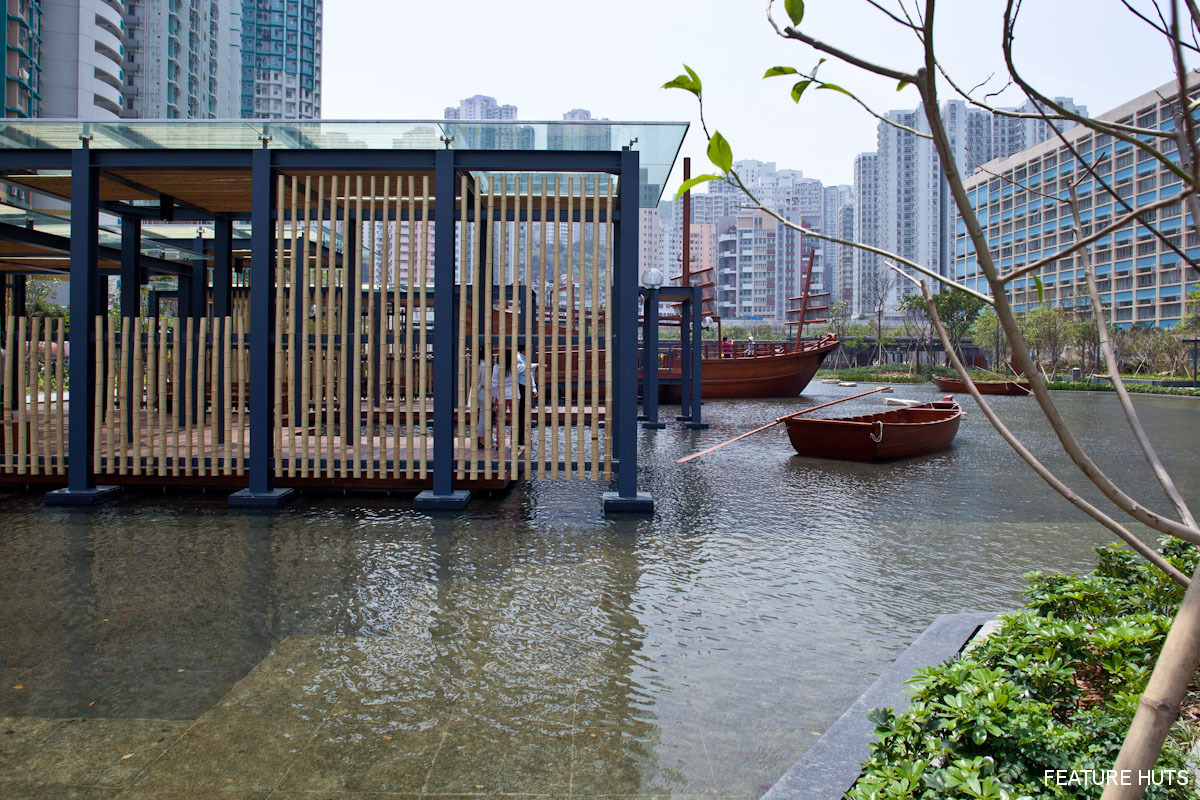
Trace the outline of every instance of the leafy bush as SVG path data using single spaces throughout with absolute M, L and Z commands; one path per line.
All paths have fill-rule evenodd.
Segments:
M 1167 387 L 1148 384 L 1126 383 L 1125 387 L 1129 393 L 1137 393 L 1188 396 L 1200 396 L 1200 390 L 1184 387 Z M 1047 383 L 1047 388 L 1059 390 L 1094 391 L 1114 391 L 1112 384 L 1107 382 L 1094 383 L 1083 381 L 1053 381 Z
M 1101 796 L 1099 780 L 1063 786 L 1045 779 L 1046 770 L 1110 770 L 1184 591 L 1133 553 L 1113 547 L 1099 549 L 1099 566 L 1087 576 L 1030 574 L 1027 610 L 1004 617 L 1000 628 L 976 647 L 942 665 L 918 670 L 912 681 L 914 696 L 907 711 L 897 716 L 891 709 L 878 709 L 871 715 L 877 737 L 863 775 L 847 796 L 852 800 L 972 798 L 976 800 L 1016 800 L 1029 797 L 1073 798 Z M 1163 546 L 1167 558 L 1189 575 L 1196 568 L 1197 548 L 1172 542 Z M 1195 787 L 1165 780 L 1148 790 L 1147 798 L 1170 800 L 1195 797 Z M 1184 770 L 1186 749 L 1174 736 L 1164 748 L 1157 767 L 1163 770 Z

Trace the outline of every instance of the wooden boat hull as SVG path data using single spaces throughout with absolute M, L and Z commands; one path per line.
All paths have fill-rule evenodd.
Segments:
M 701 367 L 703 399 L 735 399 L 785 397 L 796 397 L 806 388 L 826 357 L 841 344 L 835 339 L 829 338 L 807 344 L 797 351 L 730 358 L 703 358 Z M 677 405 L 681 398 L 679 385 L 660 385 L 660 403 Z M 680 369 L 659 369 L 659 379 L 680 379 Z M 760 347 L 766 348 L 769 343 L 762 343 Z
M 975 385 L 981 395 L 998 395 L 1021 396 L 1031 394 L 1028 383 L 1015 381 L 976 381 Z M 940 391 L 956 393 L 967 393 L 966 383 L 958 379 L 941 377 L 934 375 L 933 381 Z
M 799 455 L 860 461 L 872 461 L 909 457 L 934 452 L 948 448 L 957 434 L 962 415 L 961 407 L 950 396 L 942 400 L 911 407 L 854 417 L 825 419 L 801 417 L 792 417 L 784 420 L 791 443 Z

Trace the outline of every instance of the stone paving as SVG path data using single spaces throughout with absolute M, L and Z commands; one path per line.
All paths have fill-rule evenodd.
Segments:
M 0 796 L 7 800 L 176 800 L 256 800 L 269 798 L 640 797 L 750 798 L 758 794 L 721 784 L 722 765 L 710 758 L 705 735 L 669 737 L 683 745 L 666 744 L 658 727 L 618 719 L 596 707 L 581 716 L 577 685 L 548 671 L 540 685 L 480 704 L 440 696 L 437 690 L 411 695 L 404 686 L 389 687 L 389 671 L 380 668 L 399 644 L 390 637 L 291 636 L 281 643 L 213 707 L 194 720 L 0 717 Z M 713 752 L 743 762 L 757 754 L 732 748 L 711 733 Z M 487 707 L 487 717 L 471 711 Z

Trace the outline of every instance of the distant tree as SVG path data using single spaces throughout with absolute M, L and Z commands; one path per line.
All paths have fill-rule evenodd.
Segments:
M 961 342 L 971 328 L 984 306 L 984 302 L 976 297 L 957 289 L 946 289 L 932 296 L 932 301 L 938 316 L 947 333 L 952 349 L 961 356 Z
M 829 311 L 829 329 L 840 341 L 845 339 L 850 317 L 850 302 L 843 300 L 831 304 Z
M 915 340 L 916 362 L 920 362 L 920 351 L 925 349 L 927 362 L 931 360 L 930 354 L 933 330 L 924 299 L 921 295 L 915 293 L 902 296 L 899 307 L 904 313 L 906 327 L 910 336 Z

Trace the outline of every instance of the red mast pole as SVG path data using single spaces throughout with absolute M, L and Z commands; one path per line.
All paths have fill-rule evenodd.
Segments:
M 681 286 L 686 287 L 690 286 L 690 213 L 691 207 L 689 190 L 685 191 L 683 198 L 682 245 L 682 271 Z M 691 178 L 690 157 L 683 157 L 683 179 L 685 183 Z

